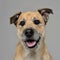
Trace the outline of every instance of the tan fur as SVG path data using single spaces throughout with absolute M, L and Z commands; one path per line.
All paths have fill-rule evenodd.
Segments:
M 23 33 L 23 30 L 29 27 L 33 27 L 35 29 L 40 33 L 42 33 L 42 36 L 43 34 L 44 39 L 40 41 L 40 47 L 38 49 L 29 51 L 29 50 L 25 48 L 22 42 L 22 40 L 19 40 L 19 42 L 18 42 L 15 55 L 14 60 L 52 60 L 50 53 L 49 53 L 45 44 L 45 24 L 43 19 L 39 12 L 35 11 L 33 12 L 25 12 L 20 15 L 18 21 L 17 20 L 17 25 L 18 35 L 19 39 L 21 39 L 20 35 Z M 40 20 L 42 24 L 39 26 L 38 26 L 34 24 L 33 23 L 32 21 L 34 17 L 35 17 Z M 25 26 L 21 27 L 19 24 L 21 20 L 22 20 L 25 19 L 26 21 L 26 22 Z

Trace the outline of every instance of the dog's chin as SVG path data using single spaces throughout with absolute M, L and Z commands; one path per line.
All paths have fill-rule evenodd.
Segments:
M 40 40 L 40 36 L 37 40 L 32 39 L 34 38 L 30 39 L 26 39 L 25 42 L 25 43 L 28 48 L 32 48 L 36 47 Z

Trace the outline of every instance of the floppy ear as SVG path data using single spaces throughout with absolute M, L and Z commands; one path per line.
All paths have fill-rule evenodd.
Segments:
M 17 21 L 21 13 L 22 12 L 20 12 L 16 14 L 11 17 L 10 18 L 10 24 L 13 24 L 13 22 L 15 26 L 17 23 Z
M 46 25 L 47 22 L 49 17 L 49 14 L 53 14 L 53 13 L 52 9 L 46 8 L 42 8 L 44 9 L 39 9 L 38 12 L 42 15 Z

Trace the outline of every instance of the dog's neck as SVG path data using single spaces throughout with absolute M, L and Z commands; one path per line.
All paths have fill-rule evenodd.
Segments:
M 25 50 L 25 59 L 23 60 L 42 60 L 42 56 L 44 52 L 44 50 L 43 45 L 41 48 L 38 48 L 29 50 Z M 40 49 L 42 49 L 43 47 L 43 50 Z
M 41 48 L 36 50 L 37 49 L 30 49 L 32 50 L 26 49 L 24 49 L 24 48 L 19 41 L 18 46 L 16 52 L 15 58 L 17 56 L 18 59 L 19 60 L 42 60 L 41 56 L 43 55 L 43 51 L 44 49 L 43 48 L 44 46 L 41 46 Z M 43 43 L 41 44 L 43 45 Z M 43 50 L 41 50 L 42 48 Z M 16 55 L 20 55 L 18 56 Z
M 39 55 L 40 55 L 38 51 L 34 50 L 35 51 L 32 50 L 27 51 L 25 52 L 25 56 L 24 60 L 40 60 L 41 59 Z

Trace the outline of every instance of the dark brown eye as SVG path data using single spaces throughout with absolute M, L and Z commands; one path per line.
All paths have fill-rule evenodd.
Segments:
M 21 21 L 19 25 L 24 26 L 25 25 L 25 21 L 23 21 L 25 20 Z
M 34 24 L 38 25 L 39 23 L 40 25 L 40 21 L 38 20 L 34 20 L 34 22 L 33 20 Z

